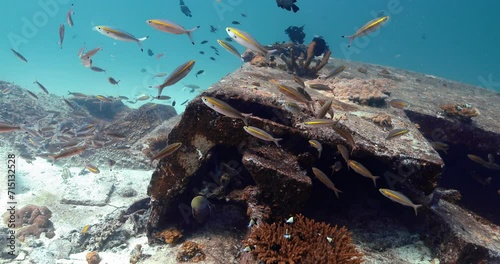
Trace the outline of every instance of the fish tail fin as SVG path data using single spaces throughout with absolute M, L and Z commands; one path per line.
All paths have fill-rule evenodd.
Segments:
M 243 117 L 243 121 L 246 126 L 248 126 L 248 119 L 251 115 L 252 117 L 252 113 L 241 113 Z
M 354 41 L 355 36 L 353 35 L 349 36 L 342 36 L 342 38 L 348 38 L 349 39 L 349 43 L 348 47 L 350 47 L 351 46 L 353 41 Z
M 291 5 L 293 6 L 291 7 L 294 13 L 297 13 L 295 12 L 299 11 L 299 7 L 298 6 L 294 4 L 295 5 Z
M 186 33 L 188 36 L 192 44 L 195 45 L 194 41 L 192 37 L 192 33 L 196 30 L 200 28 L 200 26 L 196 26 L 198 27 L 195 27 L 187 31 L 186 32 Z
M 160 99 L 161 94 L 164 87 L 159 86 L 155 86 L 157 87 L 153 87 L 158 89 L 158 94 L 157 99 Z
M 273 142 L 275 143 L 277 147 L 280 147 L 279 141 L 283 140 L 281 139 L 283 138 L 274 138 Z
M 373 176 L 372 179 L 374 183 L 375 188 L 377 185 L 376 184 L 376 180 L 381 177 L 378 176 Z
M 423 205 L 419 204 L 418 205 L 414 205 L 413 208 L 415 212 L 416 217 L 417 215 L 417 209 Z
M 150 37 L 148 36 L 144 36 L 146 37 L 139 38 L 138 37 L 137 42 L 141 50 L 142 53 L 143 51 L 142 45 L 141 43 Z
M 339 193 L 342 193 L 342 191 L 338 189 L 334 188 L 334 192 L 337 198 L 338 200 L 339 198 Z

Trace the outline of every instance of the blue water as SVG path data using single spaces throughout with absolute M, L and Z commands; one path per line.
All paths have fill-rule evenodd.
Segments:
M 156 95 L 157 91 L 148 86 L 159 84 L 163 77 L 152 81 L 150 73 L 170 72 L 179 65 L 191 59 L 197 60 L 192 72 L 181 82 L 164 90 L 163 94 L 171 96 L 176 100 L 178 112 L 184 110 L 180 103 L 197 94 L 182 90 L 183 84 L 195 84 L 206 88 L 240 66 L 240 61 L 217 44 L 216 38 L 226 38 L 225 27 L 232 26 L 250 33 L 263 44 L 289 40 L 283 31 L 290 25 L 300 26 L 305 25 L 306 43 L 315 35 L 323 36 L 331 48 L 334 57 L 398 67 L 451 79 L 500 91 L 500 53 L 496 51 L 500 44 L 500 33 L 496 28 L 497 22 L 496 17 L 500 2 L 488 1 L 398 1 L 334 0 L 298 1 L 300 12 L 294 13 L 278 8 L 273 0 L 223 0 L 220 4 L 214 0 L 184 0 L 194 16 L 189 18 L 180 12 L 179 1 L 111 1 L 76 1 L 58 0 L 22 1 L 5 0 L 0 4 L 3 11 L 1 33 L 4 37 L 0 44 L 0 79 L 13 82 L 32 91 L 40 92 L 33 82 L 37 80 L 44 84 L 50 92 L 59 95 L 66 95 L 68 90 L 89 94 L 114 96 L 123 95 L 131 98 L 143 94 Z M 340 36 L 354 33 L 356 29 L 382 12 L 392 18 L 379 32 L 357 41 L 348 50 L 347 41 Z M 196 45 L 192 45 L 186 35 L 176 35 L 160 32 L 148 26 L 145 21 L 153 18 L 168 19 L 188 28 L 200 25 L 200 29 L 193 33 Z M 97 25 L 107 25 L 124 29 L 137 37 L 150 36 L 143 44 L 143 53 L 135 43 L 121 42 L 104 36 L 91 29 Z M 77 54 L 85 41 L 88 50 L 102 45 L 103 51 L 94 56 L 94 65 L 106 69 L 107 73 L 94 72 L 82 66 Z M 59 24 L 65 24 L 66 28 L 63 50 L 59 49 Z M 74 26 L 70 28 L 66 23 L 66 14 L 72 2 Z M 11 53 L 10 48 L 14 48 L 26 57 L 30 63 L 23 63 Z M 167 54 L 160 60 L 147 55 L 147 49 Z M 120 81 L 119 86 L 113 86 L 107 82 L 108 75 Z M 218 47 L 221 56 L 216 56 L 208 46 Z M 217 33 L 210 33 L 210 25 L 219 26 Z M 195 73 L 199 70 L 206 71 L 196 79 Z M 231 25 L 232 20 L 238 20 L 242 25 Z M 201 40 L 209 40 L 208 44 L 200 45 Z M 242 53 L 245 48 L 234 44 Z M 149 73 L 142 73 L 140 69 L 146 69 Z M 206 55 L 198 54 L 201 49 Z M 217 61 L 209 60 L 212 55 Z

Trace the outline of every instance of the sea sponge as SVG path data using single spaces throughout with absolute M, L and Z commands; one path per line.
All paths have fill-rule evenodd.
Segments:
M 284 222 L 269 224 L 263 223 L 252 229 L 251 233 L 243 243 L 258 260 L 268 264 L 277 263 L 312 263 L 353 264 L 362 263 L 363 259 L 363 254 L 359 252 L 352 242 L 351 233 L 344 227 L 340 228 L 306 218 L 300 214 L 294 217 L 294 222 L 290 224 Z

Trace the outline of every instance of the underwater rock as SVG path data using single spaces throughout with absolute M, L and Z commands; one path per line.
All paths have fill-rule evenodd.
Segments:
M 248 135 L 243 129 L 243 122 L 222 115 L 207 107 L 199 97 L 192 100 L 186 109 L 181 120 L 168 136 L 168 142 L 182 142 L 182 147 L 169 157 L 159 161 L 157 169 L 153 173 L 148 190 L 151 200 L 151 211 L 148 222 L 148 237 L 153 238 L 152 233 L 163 229 L 168 222 L 181 223 L 185 220 L 179 210 L 190 203 L 191 199 L 202 191 L 210 193 L 211 185 L 218 185 L 209 175 L 213 169 L 209 167 L 209 161 L 216 155 L 223 155 L 238 164 L 242 177 L 246 177 L 246 186 L 256 183 L 259 190 L 256 205 L 269 206 L 272 218 L 299 212 L 305 201 L 310 197 L 311 173 L 305 174 L 315 162 L 320 162 L 326 166 L 332 165 L 340 156 L 336 151 L 336 144 L 345 144 L 345 140 L 332 129 L 305 129 L 301 121 L 314 116 L 305 108 L 300 117 L 291 116 L 277 101 L 281 97 L 276 86 L 268 81 L 275 78 L 279 83 L 293 82 L 291 76 L 279 70 L 267 68 L 262 70 L 245 64 L 243 68 L 228 76 L 203 94 L 223 101 L 242 112 L 254 114 L 249 119 L 249 125 L 264 129 L 276 137 L 282 137 L 281 148 Z M 437 178 L 442 168 L 442 161 L 430 145 L 409 120 L 391 116 L 393 126 L 410 128 L 411 132 L 397 139 L 386 141 L 388 131 L 361 116 L 361 109 L 380 114 L 383 110 L 335 100 L 336 116 L 347 116 L 338 122 L 353 133 L 358 149 L 352 153 L 353 157 L 374 170 L 375 175 L 396 174 L 400 168 L 406 169 L 410 168 L 412 172 L 400 178 L 404 180 L 402 184 L 410 186 L 419 192 L 430 193 L 436 185 Z M 309 138 L 317 138 L 328 150 L 324 156 L 329 158 L 324 161 L 317 161 L 312 155 L 308 142 Z M 356 186 L 361 176 L 352 174 L 350 186 Z M 324 98 L 323 94 L 314 90 L 308 90 L 312 97 Z M 262 84 L 250 90 L 245 88 L 257 81 Z M 374 188 L 370 180 L 365 187 Z
M 101 101 L 95 97 L 90 97 L 85 98 L 76 98 L 69 100 L 73 103 L 85 109 L 92 116 L 104 120 L 111 121 L 116 119 L 132 110 L 129 108 L 119 100 L 113 100 L 110 102 L 105 102 Z
M 148 103 L 136 109 L 121 118 L 111 123 L 108 127 L 114 133 L 127 135 L 127 143 L 133 144 L 167 120 L 177 115 L 174 107 L 168 105 Z
M 500 263 L 500 229 L 495 225 L 469 211 L 462 208 L 457 205 L 441 200 L 437 206 L 433 207 L 431 216 L 426 218 L 425 228 L 426 240 L 436 251 L 437 256 L 442 263 Z
M 301 210 L 308 199 L 312 188 L 311 178 L 301 171 L 297 158 L 292 154 L 270 146 L 264 146 L 249 150 L 246 150 L 243 154 L 242 161 L 245 167 L 253 177 L 260 191 L 259 201 L 263 204 L 270 205 L 271 212 L 276 215 L 287 215 L 292 214 Z M 294 201 L 286 206 L 282 206 L 283 201 Z

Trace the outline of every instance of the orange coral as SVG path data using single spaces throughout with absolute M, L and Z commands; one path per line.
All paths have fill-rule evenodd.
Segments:
M 363 259 L 363 254 L 358 251 L 352 241 L 351 234 L 345 227 L 339 228 L 336 226 L 333 227 L 328 224 L 308 219 L 299 214 L 295 217 L 295 221 L 291 224 L 281 223 L 275 223 L 271 224 L 264 223 L 253 229 L 251 234 L 243 243 L 251 249 L 251 253 L 259 260 L 269 264 L 278 263 L 282 264 L 309 263 L 353 264 L 362 263 Z
M 101 260 L 100 257 L 97 252 L 93 251 L 86 253 L 86 259 L 88 264 L 99 264 Z
M 447 115 L 451 117 L 460 119 L 464 121 L 471 121 L 472 117 L 475 117 L 479 115 L 479 111 L 474 107 L 471 106 L 467 104 L 444 104 L 446 105 L 441 105 L 440 107 L 445 113 Z
M 156 237 L 162 239 L 165 243 L 169 244 L 173 244 L 177 242 L 179 239 L 183 237 L 182 233 L 178 230 L 174 228 L 170 228 L 172 229 L 166 229 L 160 232 L 156 233 Z
M 183 243 L 177 255 L 177 260 L 183 262 L 181 261 L 186 261 L 197 262 L 205 260 L 206 257 L 204 252 L 202 250 L 200 245 L 195 242 L 189 241 L 185 241 L 187 242 Z

